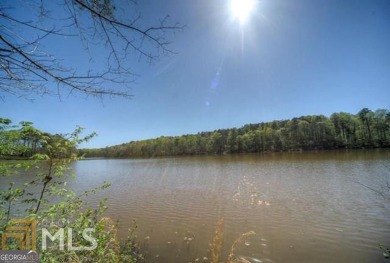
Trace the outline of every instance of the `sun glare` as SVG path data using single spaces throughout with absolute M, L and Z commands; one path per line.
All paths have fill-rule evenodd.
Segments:
M 254 10 L 255 6 L 255 0 L 230 0 L 230 6 L 233 16 L 241 23 L 239 24 L 244 24 L 248 19 L 252 11 Z

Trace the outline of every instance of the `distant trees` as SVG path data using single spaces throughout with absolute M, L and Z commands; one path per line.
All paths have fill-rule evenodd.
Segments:
M 154 139 L 133 142 L 101 149 L 85 149 L 81 151 L 88 156 L 113 157 L 140 157 L 209 154 L 266 152 L 275 151 L 291 151 L 352 148 L 377 147 L 390 147 L 390 112 L 386 109 L 379 109 L 374 112 L 365 107 L 355 115 L 343 112 L 333 113 L 329 118 L 323 115 L 310 115 L 286 120 L 248 124 L 240 128 L 222 129 L 211 132 L 202 132 L 195 135 L 186 135 L 175 137 L 162 137 Z
M 388 131 L 390 128 L 390 113 L 388 110 L 384 109 L 379 109 L 374 112 L 374 116 L 373 125 L 375 129 L 377 138 L 377 141 L 380 146 L 384 146 L 388 144 Z
M 358 114 L 358 116 L 360 120 L 363 125 L 362 129 L 362 133 L 365 140 L 366 141 L 370 144 L 372 141 L 372 137 L 371 126 L 374 115 L 372 111 L 367 108 L 363 108 Z

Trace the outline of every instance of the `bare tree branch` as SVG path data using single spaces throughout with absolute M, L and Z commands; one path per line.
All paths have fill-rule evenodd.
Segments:
M 127 98 L 133 97 L 129 92 L 130 85 L 134 82 L 136 75 L 132 70 L 130 60 L 137 54 L 150 62 L 157 59 L 161 54 L 174 53 L 169 47 L 170 42 L 166 37 L 167 33 L 184 29 L 178 24 L 168 24 L 168 15 L 157 25 L 144 27 L 140 25 L 140 16 L 129 17 L 124 11 L 137 7 L 133 1 L 121 1 L 118 9 L 115 0 L 62 0 L 62 9 L 50 2 L 43 0 L 36 0 L 29 2 L 15 2 L 0 3 L 0 98 L 2 93 L 7 93 L 17 96 L 22 96 L 54 94 L 60 97 L 62 93 L 71 94 L 75 92 L 89 96 L 101 97 L 112 96 Z M 70 63 L 57 51 L 52 54 L 45 44 L 68 39 L 76 39 L 76 36 L 89 56 L 89 64 L 91 68 L 85 68 L 85 62 L 82 67 L 78 61 Z M 22 19 L 9 11 L 20 8 L 21 3 L 30 5 L 31 10 L 36 10 L 26 18 Z M 103 47 L 106 54 L 100 53 Z M 78 65 L 73 69 L 70 65 Z M 123 8 L 124 4 L 131 5 Z M 123 10 L 121 14 L 118 10 Z
M 390 199 L 390 196 L 386 193 L 383 191 L 379 190 L 367 185 L 360 182 L 358 181 L 354 181 L 357 183 L 374 192 L 383 197 L 383 198 Z
M 379 195 L 385 199 L 390 200 L 390 186 L 389 175 L 385 175 L 383 179 L 383 181 L 380 185 L 373 187 L 375 186 L 370 186 L 361 182 L 357 180 L 353 180 L 354 182 L 359 184 L 364 187 Z M 387 168 L 389 168 L 389 165 L 385 163 L 383 165 Z M 390 172 L 390 169 L 388 169 L 387 172 Z

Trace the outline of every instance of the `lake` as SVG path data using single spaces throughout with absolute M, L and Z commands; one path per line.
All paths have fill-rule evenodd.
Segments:
M 109 209 L 107 214 L 114 219 L 120 219 L 120 237 L 124 238 L 134 218 L 138 225 L 137 234 L 139 242 L 145 250 L 148 262 L 209 262 L 210 255 L 209 244 L 213 237 L 217 220 L 224 218 L 224 239 L 222 261 L 226 258 L 234 241 L 247 231 L 255 231 L 255 235 L 249 236 L 237 246 L 234 254 L 250 262 L 385 262 L 378 246 L 380 242 L 390 247 L 390 202 L 357 182 L 376 188 L 384 187 L 390 178 L 390 151 L 380 150 L 362 150 L 358 151 L 344 151 L 256 154 L 143 159 L 95 159 L 79 161 L 73 165 L 77 178 L 70 182 L 70 187 L 78 192 L 111 181 L 112 187 L 87 198 L 95 205 L 102 197 L 107 197 Z
M 378 247 L 379 242 L 390 246 L 390 202 L 357 182 L 377 188 L 385 185 L 390 176 L 389 151 L 377 151 L 343 151 L 231 155 L 129 160 L 125 159 L 103 159 L 78 161 L 74 168 L 78 177 L 70 186 L 77 191 L 100 185 L 106 180 L 113 184 L 110 188 L 90 198 L 92 202 L 108 196 L 109 216 L 121 220 L 121 238 L 125 238 L 127 230 L 134 218 L 139 226 L 137 232 L 139 242 L 147 252 L 148 262 L 200 262 L 209 257 L 209 246 L 215 230 L 215 223 L 219 218 L 224 218 L 224 234 L 223 259 L 227 257 L 233 242 L 245 232 L 254 231 L 257 235 L 250 236 L 237 247 L 235 254 L 253 262 L 385 262 Z

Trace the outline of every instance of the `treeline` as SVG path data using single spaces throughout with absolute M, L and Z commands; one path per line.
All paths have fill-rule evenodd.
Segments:
M 72 146 L 72 142 L 64 135 L 58 134 L 52 134 L 39 130 L 34 127 L 32 122 L 22 121 L 15 125 L 10 119 L 0 118 L 0 158 L 28 158 L 38 154 L 50 154 L 53 158 L 57 158 L 69 156 L 73 153 L 77 153 L 77 149 Z M 53 148 L 59 149 L 61 150 L 54 153 Z
M 355 114 L 341 112 L 332 114 L 329 118 L 323 115 L 310 115 L 286 120 L 248 124 L 240 128 L 222 129 L 211 132 L 201 132 L 197 134 L 172 137 L 162 137 L 140 141 L 136 141 L 99 149 L 84 149 L 80 151 L 87 157 L 141 157 L 186 155 L 264 152 L 279 151 L 323 150 L 330 149 L 390 147 L 390 112 L 386 109 L 379 109 L 374 112 L 366 107 Z

